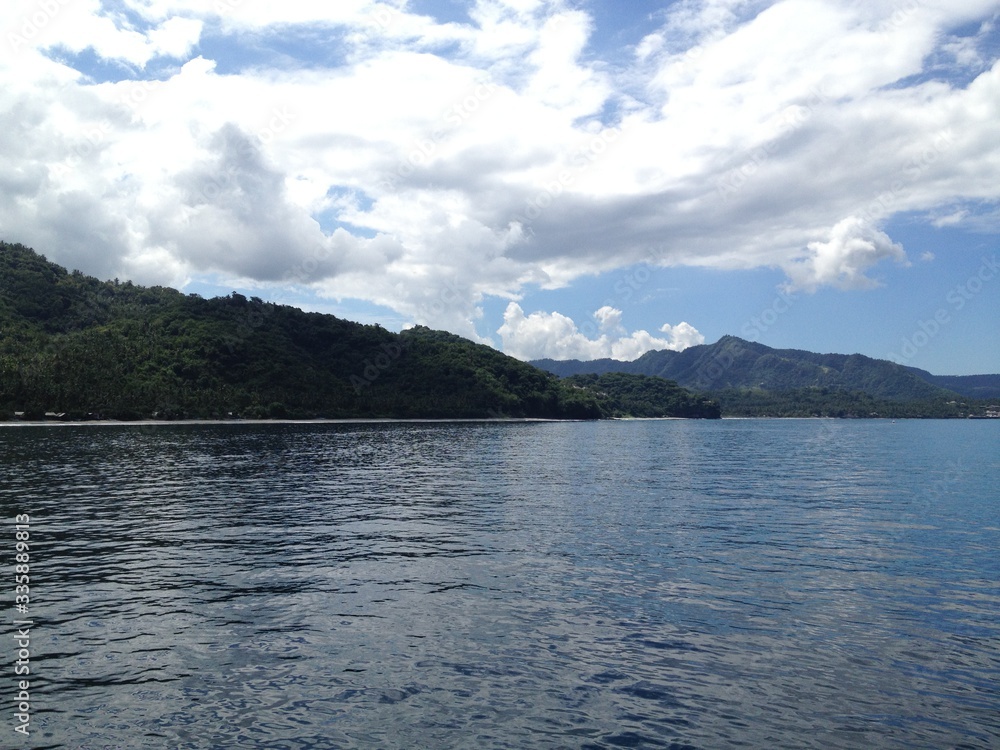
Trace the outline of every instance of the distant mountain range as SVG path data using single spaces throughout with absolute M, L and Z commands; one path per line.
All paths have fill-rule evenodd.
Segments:
M 1000 374 L 964 376 L 937 376 L 922 370 L 858 354 L 819 354 L 801 350 L 773 348 L 727 335 L 714 344 L 694 346 L 679 352 L 666 350 L 648 352 L 636 360 L 627 362 L 609 359 L 588 361 L 543 359 L 532 361 L 533 365 L 562 377 L 585 374 L 626 373 L 658 376 L 676 381 L 679 385 L 701 392 L 717 393 L 734 390 L 755 390 L 771 392 L 786 392 L 808 388 L 863 393 L 875 399 L 904 402 L 962 398 L 979 400 L 1000 398 Z

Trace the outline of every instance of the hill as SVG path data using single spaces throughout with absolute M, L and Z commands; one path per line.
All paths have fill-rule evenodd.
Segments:
M 531 363 L 562 377 L 574 374 L 620 372 L 658 376 L 674 380 L 683 386 L 704 392 L 731 389 L 762 388 L 771 392 L 812 387 L 864 392 L 875 398 L 895 400 L 917 400 L 957 395 L 920 377 L 912 370 L 888 361 L 872 359 L 863 355 L 821 354 L 798 350 L 779 350 L 732 336 L 724 336 L 715 344 L 694 346 L 679 352 L 666 350 L 648 352 L 635 361 L 598 360 L 594 362 L 539 360 Z
M 710 395 L 721 402 L 724 414 L 746 416 L 873 416 L 962 416 L 982 410 L 982 404 L 963 404 L 966 400 L 996 398 L 1000 387 L 1000 376 L 946 377 L 857 354 L 820 354 L 799 350 L 774 348 L 726 335 L 714 344 L 691 347 L 683 351 L 651 351 L 631 363 L 607 359 L 590 362 L 539 360 L 532 363 L 563 378 L 589 373 L 601 375 L 614 372 L 658 376 L 675 381 L 681 386 Z
M 0 413 L 23 411 L 35 416 L 50 412 L 118 418 L 225 417 L 490 417 L 596 418 L 602 416 L 594 395 L 568 388 L 551 375 L 487 347 L 441 332 L 418 327 L 400 334 L 235 294 L 210 300 L 161 287 L 146 288 L 127 282 L 103 282 L 51 263 L 24 246 L 0 243 Z
M 511 417 L 592 419 L 615 415 L 630 408 L 624 401 L 613 404 L 589 387 L 564 383 L 551 374 L 492 349 L 445 332 L 416 327 L 397 334 L 375 325 L 364 325 L 236 294 L 208 300 L 164 287 L 143 287 L 118 280 L 107 282 L 64 269 L 24 246 L 0 242 L 0 419 L 21 412 L 28 418 L 57 412 L 72 418 L 97 417 L 127 419 L 328 417 L 456 418 Z M 662 391 L 668 402 L 658 408 L 666 414 L 673 404 L 691 413 L 700 400 L 675 387 Z
M 984 400 L 995 400 L 1000 399 L 1000 374 L 996 374 L 961 376 L 940 376 L 915 368 L 908 368 L 919 377 L 932 384 L 958 394 L 966 398 Z
M 600 375 L 588 374 L 569 376 L 563 380 L 572 387 L 594 393 L 604 413 L 617 417 L 659 418 L 666 417 L 703 418 L 714 419 L 720 418 L 721 412 L 719 405 L 707 398 L 693 394 L 672 381 L 658 377 L 621 373 L 608 373 Z

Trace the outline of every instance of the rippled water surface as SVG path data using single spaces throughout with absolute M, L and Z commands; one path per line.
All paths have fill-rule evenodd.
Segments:
M 31 738 L 13 733 L 13 645 L 7 647 L 2 746 L 96 748 L 997 748 L 1000 737 L 1000 421 L 926 421 L 726 420 L 721 422 L 449 423 L 6 426 L 0 429 L 1 502 L 12 569 L 14 514 L 31 515 Z M 16 616 L 11 590 L 3 617 L 8 633 Z

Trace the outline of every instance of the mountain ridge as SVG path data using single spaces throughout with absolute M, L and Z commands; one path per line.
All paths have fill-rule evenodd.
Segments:
M 561 377 L 588 374 L 603 374 L 615 372 L 661 376 L 675 381 L 681 386 L 701 392 L 716 392 L 728 389 L 762 389 L 770 391 L 788 391 L 801 388 L 830 388 L 848 391 L 860 391 L 880 399 L 907 401 L 946 398 L 968 398 L 983 399 L 1000 398 L 1000 375 L 936 376 L 926 371 L 858 354 L 823 354 L 797 349 L 777 349 L 726 334 L 713 344 L 696 345 L 679 352 L 668 350 L 651 350 L 632 362 L 604 359 L 590 361 L 539 359 L 530 363 Z

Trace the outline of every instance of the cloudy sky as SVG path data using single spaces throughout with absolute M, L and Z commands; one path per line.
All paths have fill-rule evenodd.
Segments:
M 0 43 L 0 239 L 26 243 L 56 262 L 101 277 L 168 285 L 209 297 L 234 290 L 397 330 L 417 322 L 487 342 L 517 357 L 633 359 L 649 349 L 682 348 L 732 334 L 773 346 L 888 357 L 944 375 L 1000 371 L 1000 0 L 632 0 L 6 0 Z

